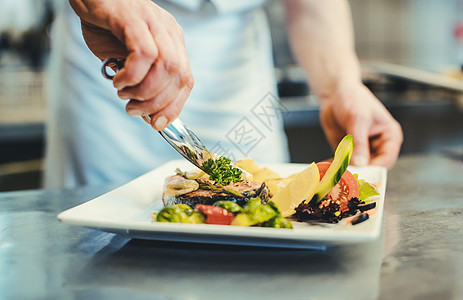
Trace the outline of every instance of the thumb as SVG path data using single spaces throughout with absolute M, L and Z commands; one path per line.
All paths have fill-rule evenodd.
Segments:
M 370 154 L 369 139 L 368 130 L 367 126 L 363 125 L 355 125 L 351 133 L 353 140 L 353 153 L 351 161 L 353 165 L 363 166 L 368 164 L 370 160 Z

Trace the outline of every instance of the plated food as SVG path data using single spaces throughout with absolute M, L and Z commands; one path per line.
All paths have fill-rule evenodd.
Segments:
M 207 173 L 199 169 L 183 171 L 179 169 L 165 180 L 163 195 L 164 208 L 153 213 L 153 219 L 158 222 L 163 222 L 249 226 L 256 226 L 280 228 L 292 228 L 292 222 L 327 223 L 336 223 L 344 218 L 355 216 L 350 223 L 354 225 L 368 219 L 368 215 L 375 206 L 374 196 L 379 194 L 376 187 L 347 170 L 353 150 L 352 136 L 348 135 L 338 145 L 332 162 L 311 163 L 302 171 L 283 178 L 271 169 L 261 167 L 251 159 L 241 160 L 233 163 L 223 156 L 207 162 L 203 166 Z
M 384 167 L 374 166 L 348 166 L 352 174 L 357 173 L 359 177 L 378 186 L 379 195 L 371 197 L 367 200 L 369 204 L 377 205 L 374 209 L 365 211 L 369 216 L 368 220 L 354 226 L 355 218 L 360 217 L 362 221 L 367 217 L 359 212 L 354 216 L 342 218 L 337 224 L 315 221 L 299 221 L 295 215 L 284 217 L 294 229 L 282 229 L 261 227 L 257 225 L 247 227 L 201 224 L 167 223 L 154 221 L 152 216 L 154 211 L 160 212 L 165 206 L 162 200 L 165 179 L 175 174 L 177 168 L 189 171 L 192 167 L 189 162 L 183 159 L 170 161 L 159 167 L 150 171 L 131 181 L 95 198 L 61 212 L 57 217 L 61 222 L 69 225 L 80 226 L 118 234 L 127 237 L 155 240 L 236 245 L 247 245 L 312 249 L 318 249 L 338 245 L 351 245 L 376 240 L 382 234 L 384 203 L 386 194 L 387 172 Z M 301 163 L 269 163 L 261 166 L 274 171 L 282 178 L 293 177 L 309 166 Z M 358 196 L 362 197 L 362 187 Z M 204 220 L 204 214 L 199 217 Z M 269 192 L 269 199 L 273 198 Z M 269 190 L 273 187 L 269 184 Z M 209 222 L 215 222 L 213 218 Z M 234 212 L 232 217 L 236 218 Z

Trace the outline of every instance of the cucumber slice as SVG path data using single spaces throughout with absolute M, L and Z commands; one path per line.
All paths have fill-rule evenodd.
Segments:
M 339 181 L 349 165 L 350 159 L 352 155 L 353 149 L 353 142 L 352 135 L 346 135 L 341 141 L 338 145 L 334 155 L 334 158 L 330 166 L 324 176 L 321 180 L 318 186 L 318 190 L 310 201 L 316 203 L 321 201 Z

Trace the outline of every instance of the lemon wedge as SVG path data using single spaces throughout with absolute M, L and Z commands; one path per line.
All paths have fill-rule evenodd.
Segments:
M 303 201 L 307 199 L 311 199 L 315 193 L 317 189 L 319 181 L 319 171 L 316 164 L 312 163 L 306 168 L 300 172 L 283 188 L 279 189 L 271 199 L 277 206 L 280 210 L 283 216 L 286 217 L 294 214 L 296 207 Z
M 276 178 L 265 180 L 265 184 L 267 185 L 269 189 L 269 193 L 272 198 L 280 189 L 281 189 L 288 185 L 291 180 L 299 173 L 297 173 L 290 176 L 283 178 Z
M 268 180 L 273 179 L 280 178 L 280 175 L 268 168 L 261 168 L 260 170 L 255 173 L 253 177 L 253 181 L 260 182 L 265 182 Z
M 245 159 L 239 160 L 234 163 L 235 166 L 252 174 L 253 175 L 259 171 L 260 169 L 259 165 L 254 161 L 251 159 L 247 158 Z

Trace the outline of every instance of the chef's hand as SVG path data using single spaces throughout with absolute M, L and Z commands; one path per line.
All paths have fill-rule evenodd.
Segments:
M 367 165 L 367 164 L 384 166 L 388 168 L 392 168 L 396 161 L 399 154 L 403 139 L 402 129 L 400 125 L 390 114 L 377 98 L 361 83 L 356 83 L 340 89 L 329 97 L 322 100 L 320 113 L 321 123 L 328 140 L 333 148 L 338 144 L 345 135 L 350 134 L 353 136 L 354 149 L 352 159 L 352 163 L 356 165 Z
M 362 83 L 361 70 L 359 62 L 355 52 L 351 14 L 348 0 L 286 0 L 284 3 L 288 30 L 293 52 L 297 60 L 307 73 L 310 88 L 320 101 L 322 126 L 333 149 L 347 133 L 352 135 L 354 144 L 352 163 L 359 165 L 371 164 L 380 165 L 390 168 L 394 165 L 399 153 L 403 138 L 401 128 L 381 103 Z
M 125 59 L 124 67 L 113 77 L 113 84 L 117 88 L 119 97 L 123 99 L 138 99 L 129 101 L 126 108 L 128 114 L 133 116 L 152 115 L 151 125 L 157 130 L 162 130 L 178 116 L 193 86 L 194 82 L 185 47 L 183 31 L 173 16 L 149 0 L 70 0 L 71 5 L 81 20 L 83 36 L 90 50 L 101 60 L 111 57 Z

